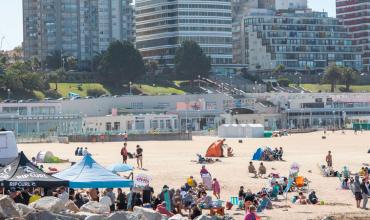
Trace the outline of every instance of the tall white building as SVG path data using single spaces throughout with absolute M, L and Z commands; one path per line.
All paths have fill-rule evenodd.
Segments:
M 96 53 L 106 50 L 110 42 L 117 40 L 128 40 L 133 42 L 133 9 L 131 5 L 131 0 L 91 0 L 87 1 L 77 0 L 23 0 L 23 10 L 24 46 L 23 44 L 25 58 L 37 57 L 39 60 L 43 60 L 54 51 L 60 51 L 63 56 L 73 56 L 79 61 L 80 65 L 86 64 L 94 57 Z
M 203 50 L 211 59 L 211 64 L 231 64 L 232 59 L 231 4 L 231 0 L 137 0 L 135 5 L 136 45 L 143 55 L 144 59 L 159 60 L 168 64 L 173 64 L 176 48 L 178 48 L 183 41 L 188 40 L 192 40 L 198 43 Z

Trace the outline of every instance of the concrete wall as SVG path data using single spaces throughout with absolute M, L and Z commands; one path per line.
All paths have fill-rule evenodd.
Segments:
M 131 141 L 163 141 L 184 140 L 192 140 L 192 133 L 170 133 L 166 134 L 130 134 L 128 140 Z M 102 141 L 101 136 L 95 135 L 70 135 L 72 136 L 68 136 L 69 142 L 98 142 Z M 122 136 L 118 135 L 105 135 L 104 138 L 104 142 L 123 142 L 123 140 Z

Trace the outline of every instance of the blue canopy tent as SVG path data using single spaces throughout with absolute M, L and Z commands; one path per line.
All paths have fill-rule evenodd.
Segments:
M 128 188 L 134 185 L 132 180 L 125 179 L 111 172 L 100 165 L 88 154 L 78 163 L 63 171 L 53 175 L 53 176 L 61 179 L 70 181 L 69 188 Z

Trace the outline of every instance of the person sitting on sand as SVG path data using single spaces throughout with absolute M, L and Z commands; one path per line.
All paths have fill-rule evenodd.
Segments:
M 266 173 L 266 168 L 261 161 L 259 168 L 259 172 L 258 174 L 262 179 L 263 177 Z
M 196 187 L 197 186 L 197 182 L 194 180 L 193 176 L 190 176 L 187 180 L 187 185 L 191 187 Z
M 164 200 L 162 203 L 157 206 L 156 211 L 159 213 L 168 217 L 172 217 L 174 214 L 166 209 L 166 203 Z
M 273 156 L 275 160 L 278 160 L 278 153 L 279 151 L 277 147 L 275 147 L 275 149 L 273 151 Z
M 256 207 L 252 205 L 251 205 L 247 211 L 246 215 L 244 219 L 245 220 L 260 220 L 260 218 L 256 213 Z
M 196 219 L 198 216 L 202 215 L 202 213 L 201 209 L 199 209 L 197 205 L 193 204 L 195 205 L 192 205 L 192 206 L 189 213 L 189 218 L 192 220 Z
M 204 191 L 201 193 L 201 197 L 197 200 L 197 204 L 199 204 L 199 206 L 203 209 L 208 209 L 212 207 L 212 197 L 207 195 L 207 193 L 208 192 Z
M 349 188 L 349 182 L 348 184 L 349 179 L 347 178 L 348 177 L 344 178 L 341 185 L 341 189 L 343 189 L 348 190 Z
M 257 172 L 255 167 L 254 166 L 252 161 L 250 161 L 248 168 L 248 172 L 251 173 L 252 173 L 256 176 L 253 177 L 257 178 Z
M 75 151 L 75 156 L 78 156 L 78 153 L 80 148 L 78 146 Z
M 317 204 L 318 203 L 318 199 L 315 193 L 315 191 L 312 191 L 309 195 L 309 200 L 311 204 Z
M 227 150 L 227 156 L 230 157 L 234 157 L 233 150 L 231 147 L 228 147 Z
M 283 155 L 283 149 L 284 148 L 280 147 L 278 153 L 278 160 L 283 161 L 283 157 L 282 159 Z
M 306 195 L 305 197 L 303 193 L 304 192 L 299 192 L 298 199 L 299 204 L 306 205 L 307 203 Z

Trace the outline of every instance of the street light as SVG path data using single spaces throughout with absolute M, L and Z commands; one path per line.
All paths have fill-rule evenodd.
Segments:
M 299 77 L 299 87 L 301 87 L 301 81 L 302 77 L 300 75 Z
M 200 89 L 200 75 L 198 75 L 198 86 Z
M 8 88 L 7 91 L 8 99 L 10 99 L 11 90 Z
M 129 91 L 130 95 L 132 95 L 132 91 L 131 86 L 132 86 L 132 82 L 130 80 L 129 85 Z

